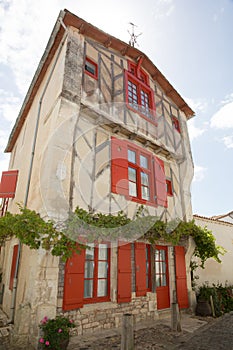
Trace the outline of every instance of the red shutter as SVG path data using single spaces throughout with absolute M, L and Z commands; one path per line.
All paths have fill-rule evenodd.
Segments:
M 131 244 L 122 244 L 118 246 L 118 277 L 117 275 L 118 280 L 118 284 L 117 301 L 119 303 L 130 302 L 131 300 Z
M 6 171 L 2 172 L 2 174 L 0 186 L 0 198 L 14 198 L 15 194 L 16 187 L 18 174 L 18 170 L 9 170 L 11 171 Z
M 72 257 L 67 260 L 65 269 L 64 288 L 63 308 L 65 311 L 79 308 L 83 307 L 84 287 L 84 281 L 85 259 L 85 254 L 86 250 L 82 248 L 80 254 L 74 253 Z
M 127 147 L 127 143 L 123 140 L 117 139 L 113 137 L 112 136 L 111 143 L 111 189 L 113 193 L 121 194 L 127 196 L 129 192 L 128 187 L 128 162 Z
M 142 296 L 146 295 L 146 248 L 146 244 L 144 243 L 139 242 L 135 242 L 135 266 L 136 286 L 136 296 Z
M 156 157 L 154 157 L 154 168 L 155 176 L 156 192 L 157 204 L 161 206 L 167 207 L 167 195 L 166 180 L 164 168 L 164 164 L 162 160 Z
M 177 297 L 177 300 L 178 304 L 181 309 L 190 307 L 189 306 L 188 298 L 187 283 L 186 269 L 185 258 L 185 254 L 184 247 L 180 246 L 175 246 L 175 256 L 176 276 Z
M 9 289 L 12 290 L 13 290 L 14 274 L 15 276 L 16 265 L 18 253 L 18 249 L 19 245 L 14 245 L 13 250 L 12 260 L 11 269 L 10 278 Z

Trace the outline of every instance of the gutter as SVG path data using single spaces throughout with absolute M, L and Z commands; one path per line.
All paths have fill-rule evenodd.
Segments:
M 58 18 L 59 26 L 60 28 L 61 24 L 65 30 L 65 34 L 63 37 L 57 50 L 57 53 L 49 75 L 45 84 L 45 86 L 40 98 L 37 112 L 36 123 L 33 139 L 29 169 L 27 182 L 26 191 L 24 202 L 24 207 L 27 207 L 31 180 L 34 160 L 35 151 L 40 120 L 41 114 L 41 109 L 44 97 L 53 74 L 65 42 L 68 35 L 67 27 L 65 25 L 63 21 L 63 16 Z M 10 314 L 10 318 L 9 323 L 14 323 L 16 299 L 18 280 L 19 267 L 21 255 L 22 247 L 22 243 L 19 241 L 18 253 L 17 256 L 15 272 L 14 276 L 12 296 L 11 303 Z

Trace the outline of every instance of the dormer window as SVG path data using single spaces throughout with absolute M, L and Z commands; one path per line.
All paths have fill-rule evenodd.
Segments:
M 137 112 L 143 117 L 150 120 L 151 122 L 156 123 L 155 114 L 155 108 L 153 92 L 149 85 L 149 78 L 147 74 L 140 68 L 140 65 L 137 65 L 129 60 L 128 65 L 128 69 L 125 73 L 126 89 L 126 101 L 129 108 Z

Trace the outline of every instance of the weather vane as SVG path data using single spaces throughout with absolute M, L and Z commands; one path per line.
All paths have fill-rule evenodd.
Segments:
M 141 33 L 137 35 L 135 35 L 135 31 L 134 30 L 136 26 L 137 28 L 137 25 L 136 25 L 131 22 L 128 23 L 132 26 L 131 30 L 132 28 L 131 33 L 128 29 L 128 33 L 130 34 L 130 38 L 129 45 L 131 45 L 133 48 L 135 45 L 136 44 L 139 46 L 137 42 L 137 38 L 143 33 Z

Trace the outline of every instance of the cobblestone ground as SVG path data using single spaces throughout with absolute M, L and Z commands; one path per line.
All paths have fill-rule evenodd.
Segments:
M 180 333 L 171 331 L 170 327 L 168 325 L 157 322 L 152 326 L 150 325 L 146 328 L 139 329 L 135 333 L 135 350 L 159 350 L 163 349 L 170 350 L 175 350 L 179 349 L 188 350 L 233 350 L 233 312 L 232 312 L 217 319 L 209 319 L 207 323 L 192 333 L 184 330 Z M 103 350 L 120 349 L 120 341 L 121 341 L 119 333 L 111 331 L 107 331 L 89 335 L 76 337 L 72 337 L 68 350 Z M 9 344 L 9 342 L 5 332 L 0 338 L 0 350 L 21 350 Z M 28 347 L 24 350 L 32 350 L 32 348 Z
M 161 324 L 156 324 L 155 326 L 144 329 L 141 329 L 135 332 L 135 350 L 157 350 L 161 349 L 172 350 L 178 349 L 193 350 L 233 350 L 233 312 L 218 319 L 214 319 L 208 324 L 200 328 L 193 333 L 191 333 L 184 331 L 180 333 L 172 332 L 169 326 Z M 81 337 L 68 347 L 69 350 L 101 350 L 120 349 L 120 335 L 104 337 L 104 334 L 99 333 L 99 338 L 95 340 L 91 335 L 89 339 L 86 337 Z

